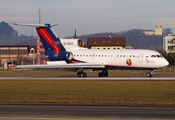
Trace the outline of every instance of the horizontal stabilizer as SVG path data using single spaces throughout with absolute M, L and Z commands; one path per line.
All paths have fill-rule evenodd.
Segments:
M 46 24 L 48 23 L 42 24 L 32 24 L 18 23 L 13 23 L 13 25 L 20 26 L 24 26 L 37 27 L 50 27 L 58 25 L 59 24 L 54 23 L 56 24 Z

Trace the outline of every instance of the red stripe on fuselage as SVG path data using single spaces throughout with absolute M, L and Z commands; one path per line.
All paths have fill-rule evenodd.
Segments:
M 54 53 L 56 54 L 60 52 L 61 51 L 59 47 L 58 46 L 53 44 L 55 42 L 51 35 L 47 32 L 46 28 L 37 28 L 38 33 L 43 37 L 50 46 L 54 49 Z

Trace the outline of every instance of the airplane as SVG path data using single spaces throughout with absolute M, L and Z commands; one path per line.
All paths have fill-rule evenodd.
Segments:
M 57 35 L 52 28 L 52 27 L 58 25 L 56 24 L 47 24 L 49 23 L 41 24 L 29 24 L 17 23 L 13 23 L 14 25 L 23 26 L 28 26 L 35 27 L 37 32 L 44 47 L 46 56 L 48 60 L 52 61 L 56 61 L 55 62 L 54 64 L 36 65 L 19 65 L 15 67 L 18 68 L 30 68 L 34 69 L 51 68 L 59 69 L 63 68 L 68 69 L 74 68 L 72 69 L 78 69 L 76 76 L 79 77 L 86 77 L 87 75 L 84 71 L 84 69 L 98 70 L 102 70 L 98 74 L 99 77 L 108 77 L 108 70 L 118 69 L 121 70 L 149 70 L 146 74 L 147 77 L 152 77 L 153 75 L 153 71 L 156 69 L 164 67 L 170 64 L 168 62 L 159 52 L 153 50 L 139 49 L 122 49 L 118 50 L 106 49 L 101 50 L 97 49 L 90 49 L 82 47 L 84 43 L 83 42 L 82 40 L 74 39 L 60 39 Z M 66 63 L 62 62 L 59 65 L 59 61 L 66 61 L 64 62 Z

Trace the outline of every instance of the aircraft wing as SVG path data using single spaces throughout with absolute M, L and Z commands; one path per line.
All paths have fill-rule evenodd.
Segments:
M 91 69 L 96 68 L 104 68 L 105 66 L 101 63 L 72 63 L 68 64 L 57 64 L 53 65 L 55 64 L 47 65 L 48 64 L 40 65 L 17 65 L 16 68 L 19 69 L 25 68 L 26 69 L 56 69 L 71 68 L 87 68 Z

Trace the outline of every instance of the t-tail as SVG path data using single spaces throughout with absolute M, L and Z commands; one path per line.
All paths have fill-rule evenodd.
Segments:
M 50 61 L 60 61 L 64 60 L 65 61 L 69 61 L 73 59 L 73 54 L 70 52 L 66 51 L 66 50 L 62 44 L 59 37 L 57 35 L 52 29 L 51 27 L 54 26 L 58 25 L 56 24 L 20 24 L 14 23 L 14 25 L 25 26 L 30 26 L 35 27 L 38 34 L 40 38 L 40 42 L 41 41 L 43 46 L 45 50 L 45 53 L 47 57 Z

